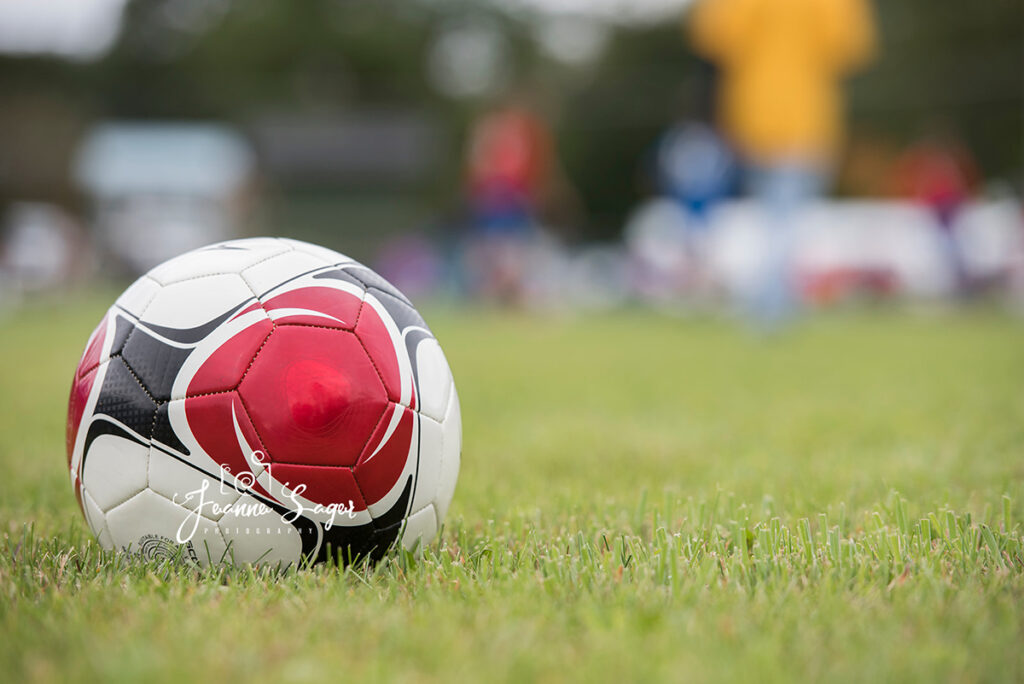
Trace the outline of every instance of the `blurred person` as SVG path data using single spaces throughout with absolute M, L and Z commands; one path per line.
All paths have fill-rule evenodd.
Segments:
M 967 148 L 947 125 L 933 124 L 919 141 L 910 146 L 897 160 L 894 166 L 891 181 L 896 194 L 917 202 L 929 209 L 933 216 L 940 243 L 941 250 L 953 280 L 955 294 L 967 294 L 972 290 L 972 284 L 963 252 L 955 232 L 956 219 L 965 205 L 973 196 L 977 182 L 978 174 L 974 160 Z
M 843 76 L 868 60 L 874 51 L 875 35 L 873 16 L 867 0 L 699 0 L 688 20 L 694 50 L 719 66 L 721 77 L 718 95 L 718 118 L 726 136 L 747 166 L 749 188 L 765 209 L 765 244 L 749 305 L 756 319 L 767 326 L 783 321 L 794 311 L 796 300 L 791 270 L 796 217 L 803 205 L 823 192 L 842 137 L 840 82 Z
M 473 293 L 507 304 L 521 304 L 525 293 L 530 248 L 539 236 L 538 216 L 553 174 L 553 148 L 549 127 L 542 117 L 521 98 L 515 98 L 487 112 L 477 120 L 470 131 L 466 162 L 466 179 L 471 229 L 465 252 L 468 286 Z
M 77 218 L 56 204 L 31 202 L 13 203 L 5 214 L 0 239 L 0 283 L 7 292 L 0 294 L 0 300 L 18 301 L 22 296 L 65 289 L 86 278 L 92 271 L 92 251 L 84 228 Z
M 436 242 L 420 234 L 404 234 L 386 241 L 375 259 L 374 270 L 412 299 L 421 299 L 437 294 L 443 285 L 445 265 L 441 252 Z
M 710 124 L 704 121 L 681 121 L 670 128 L 659 142 L 657 153 L 657 166 L 659 183 L 662 193 L 673 200 L 683 211 L 684 222 L 682 236 L 688 264 L 688 289 L 697 297 L 704 297 L 711 284 L 707 266 L 707 247 L 710 210 L 730 193 L 734 178 L 734 162 L 731 150 Z

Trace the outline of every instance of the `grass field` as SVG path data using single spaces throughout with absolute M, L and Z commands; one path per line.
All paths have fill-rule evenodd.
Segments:
M 248 569 L 196 570 L 182 564 L 149 564 L 99 552 L 77 509 L 66 475 L 63 446 L 66 392 L 81 346 L 109 300 L 84 294 L 69 303 L 38 306 L 0 321 L 0 593 L 0 680 L 204 681 L 483 681 L 779 681 L 1022 681 L 1024 667 L 1024 323 L 990 311 L 922 316 L 879 312 L 823 317 L 764 342 L 725 322 L 679 320 L 634 311 L 574 319 L 426 310 L 456 375 L 463 407 L 464 453 L 459 485 L 442 538 L 417 558 L 396 554 L 374 569 L 321 568 L 282 575 Z

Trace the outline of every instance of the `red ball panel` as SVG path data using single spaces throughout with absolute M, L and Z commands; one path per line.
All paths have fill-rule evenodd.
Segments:
M 76 376 L 80 378 L 84 375 L 98 366 L 101 360 L 101 353 L 106 336 L 107 324 L 109 313 L 102 318 L 102 319 L 91 335 L 86 348 L 79 363 Z
M 410 456 L 415 418 L 413 411 L 400 405 L 392 404 L 383 417 L 363 451 L 354 470 L 356 479 L 367 503 L 373 504 L 385 497 L 398 481 Z
M 269 466 L 272 478 L 305 499 L 326 506 L 336 504 L 347 507 L 351 504 L 352 512 L 365 510 L 366 506 L 351 470 L 345 467 L 331 467 L 274 463 Z
M 270 336 L 238 388 L 272 462 L 336 466 L 353 465 L 389 402 L 378 374 L 355 337 L 347 332 L 304 326 L 278 327 Z
M 355 325 L 362 303 L 362 299 L 348 292 L 326 287 L 305 287 L 272 297 L 263 304 L 264 308 L 276 318 L 279 324 L 298 324 L 322 326 L 351 330 Z
M 401 381 L 394 341 L 380 316 L 371 305 L 364 303 L 355 332 L 380 373 L 387 391 L 388 399 L 394 402 L 401 402 Z
M 69 400 L 66 430 L 66 446 L 68 465 L 70 466 L 75 443 L 86 404 L 98 372 L 98 366 L 94 366 L 80 375 L 76 375 L 72 383 Z
M 268 318 L 257 322 L 238 333 L 217 348 L 201 366 L 189 383 L 187 395 L 192 396 L 223 391 L 236 388 L 254 356 L 273 329 L 273 325 Z
M 223 480 L 229 485 L 237 478 L 242 478 L 252 471 L 248 460 L 257 450 L 265 451 L 240 398 L 236 391 L 185 398 L 185 412 L 189 427 L 202 448 L 225 471 Z M 238 480 L 251 487 L 263 496 L 269 494 L 259 483 L 246 480 Z M 263 461 L 267 459 L 262 457 L 253 460 Z

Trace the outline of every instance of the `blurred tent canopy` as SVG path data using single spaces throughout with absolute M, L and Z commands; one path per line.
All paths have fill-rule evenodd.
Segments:
M 106 53 L 90 61 L 12 52 L 0 56 L 0 202 L 28 199 L 74 204 L 76 195 L 69 173 L 71 151 L 92 123 L 109 120 L 204 120 L 232 124 L 254 139 L 274 231 L 313 238 L 342 224 L 404 231 L 427 223 L 440 211 L 457 212 L 461 187 L 463 137 L 469 123 L 481 110 L 511 90 L 526 91 L 555 128 L 561 162 L 588 215 L 578 234 L 589 240 L 617 235 L 628 212 L 643 194 L 642 165 L 659 133 L 677 118 L 700 116 L 707 108 L 708 72 L 687 47 L 671 0 L 645 17 L 620 16 L 622 3 L 602 2 L 603 12 L 580 15 L 581 2 L 482 3 L 465 0 L 379 0 L 370 4 L 345 0 L 247 0 L 133 0 L 125 6 L 120 33 Z M 986 177 L 1021 182 L 1023 9 L 1019 0 L 989 0 L 966 7 L 959 0 L 887 0 L 876 3 L 881 35 L 881 60 L 850 84 L 850 131 L 904 146 L 916 137 L 925 122 L 940 116 L 962 135 Z M 396 135 L 403 145 L 362 148 L 368 168 L 381 168 L 374 155 L 408 154 L 397 172 L 369 173 L 361 183 L 358 159 L 326 163 L 354 147 L 321 148 L 319 173 L 305 174 L 277 144 L 285 134 L 300 137 L 296 145 L 317 148 L 316 130 L 328 136 Z M 492 60 L 488 70 L 465 71 L 480 82 L 475 87 L 444 88 L 434 74 L 461 60 Z M 446 34 L 456 47 L 437 47 Z

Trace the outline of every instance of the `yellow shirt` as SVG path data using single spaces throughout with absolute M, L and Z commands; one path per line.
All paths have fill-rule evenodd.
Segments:
M 769 162 L 787 158 L 823 159 L 833 152 L 842 135 L 840 79 L 850 70 L 869 59 L 875 46 L 872 15 L 866 0 L 699 0 L 690 17 L 691 36 L 695 49 L 720 67 L 719 116 L 724 130 L 740 152 L 755 161 Z

